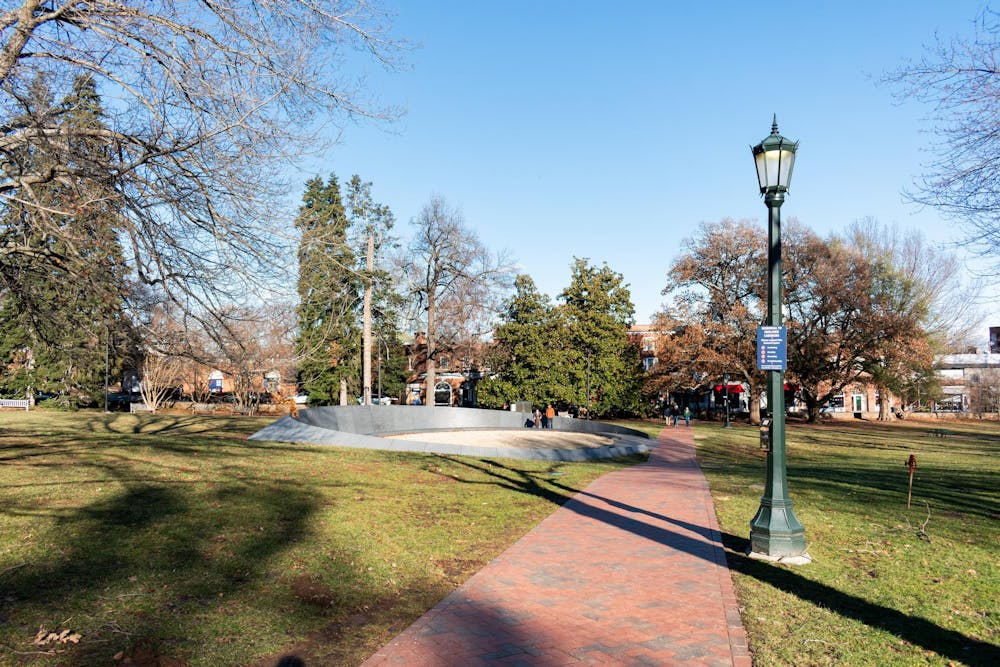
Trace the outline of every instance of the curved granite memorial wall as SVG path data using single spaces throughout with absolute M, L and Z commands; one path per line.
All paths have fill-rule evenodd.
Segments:
M 585 460 L 625 455 L 648 450 L 648 436 L 636 430 L 601 422 L 559 417 L 554 420 L 553 431 L 597 434 L 612 438 L 614 445 L 565 449 L 549 449 L 482 446 L 387 439 L 381 436 L 432 431 L 460 431 L 471 430 L 522 429 L 529 415 L 525 413 L 482 409 L 416 406 L 374 406 L 329 406 L 302 410 L 297 417 L 285 417 L 252 435 L 249 439 L 259 441 L 297 442 L 402 451 L 411 451 L 476 456 L 563 460 Z

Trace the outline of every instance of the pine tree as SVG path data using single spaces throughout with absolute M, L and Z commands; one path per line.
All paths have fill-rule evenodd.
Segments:
M 0 356 L 9 366 L 2 391 L 20 396 L 30 391 L 56 392 L 80 402 L 98 401 L 104 374 L 106 339 L 117 324 L 127 322 L 122 310 L 128 276 L 117 234 L 118 212 L 110 184 L 113 175 L 97 171 L 94 165 L 106 164 L 107 145 L 92 130 L 103 129 L 103 111 L 93 78 L 78 75 L 69 94 L 56 105 L 44 79 L 36 80 L 31 99 L 26 104 L 26 116 L 40 116 L 56 122 L 72 140 L 54 140 L 20 156 L 38 167 L 56 159 L 93 175 L 85 182 L 52 181 L 38 186 L 34 194 L 46 203 L 45 211 L 12 203 L 4 210 L 0 242 L 13 250 L 5 255 L 0 273 L 4 288 L 0 297 Z
M 358 259 L 349 242 L 349 222 L 336 176 L 331 174 L 326 182 L 317 176 L 307 182 L 300 209 L 295 224 L 300 234 L 298 293 L 300 302 L 298 308 L 299 332 L 296 342 L 296 354 L 299 359 L 299 380 L 313 404 L 338 404 L 343 381 L 350 393 L 356 393 L 359 387 L 361 333 L 358 314 L 362 277 L 358 270 Z

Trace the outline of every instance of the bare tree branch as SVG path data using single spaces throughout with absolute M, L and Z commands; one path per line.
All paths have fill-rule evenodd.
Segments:
M 389 120 L 398 113 L 365 97 L 362 83 L 350 81 L 345 65 L 349 53 L 360 50 L 386 67 L 395 67 L 402 45 L 390 39 L 385 13 L 368 0 L 279 0 L 263 3 L 246 0 L 205 0 L 195 3 L 178 0 L 21 0 L 19 6 L 0 12 L 0 210 L 18 206 L 32 214 L 32 224 L 46 234 L 73 235 L 63 222 L 71 202 L 109 201 L 119 216 L 117 232 L 125 243 L 128 264 L 137 279 L 172 294 L 176 304 L 191 302 L 215 309 L 228 298 L 282 274 L 289 249 L 290 225 L 277 213 L 285 187 L 281 174 L 289 160 L 321 146 L 316 134 L 326 124 L 338 125 L 358 119 Z M 28 90 L 41 76 L 59 99 L 81 73 L 94 77 L 105 105 L 103 128 L 75 128 L 61 125 L 55 108 L 28 107 Z M 101 149 L 84 161 L 70 154 L 70 145 L 85 140 Z M 62 190 L 61 207 L 46 201 L 36 188 L 57 182 Z M 39 165 L 22 157 L 42 145 L 48 158 Z

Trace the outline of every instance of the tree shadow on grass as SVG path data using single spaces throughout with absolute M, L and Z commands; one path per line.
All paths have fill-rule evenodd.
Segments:
M 750 541 L 724 532 L 722 536 L 730 569 L 763 582 L 800 599 L 871 627 L 886 631 L 914 645 L 947 658 L 961 661 L 966 664 L 986 667 L 1000 664 L 1000 647 L 942 627 L 921 617 L 909 615 L 892 608 L 873 603 L 825 584 L 810 580 L 798 574 L 795 570 L 753 559 L 746 555 Z
M 119 649 L 139 651 L 158 659 L 160 648 L 177 664 L 185 664 L 177 659 L 196 646 L 188 638 L 197 635 L 197 625 L 220 613 L 220 608 L 239 598 L 241 605 L 269 605 L 274 601 L 247 599 L 245 589 L 255 589 L 267 576 L 274 556 L 305 538 L 308 522 L 317 509 L 315 495 L 294 485 L 258 484 L 221 480 L 204 492 L 194 493 L 178 485 L 133 481 L 76 510 L 56 515 L 51 538 L 55 546 L 43 557 L 6 572 L 0 581 L 0 630 L 9 642 L 20 643 L 28 629 L 19 625 L 27 619 L 56 624 L 68 615 L 86 635 L 79 645 L 58 646 L 61 661 L 70 664 L 110 664 L 112 655 Z M 324 613 L 306 602 L 289 610 L 300 617 Z
M 1000 518 L 1000 495 L 997 491 L 996 474 L 990 470 L 939 470 L 929 466 L 918 467 L 914 483 L 914 500 L 928 500 L 932 507 L 992 519 Z M 789 476 L 793 482 L 801 480 L 814 490 L 831 497 L 841 497 L 845 492 L 858 489 L 884 499 L 898 499 L 899 504 L 905 502 L 908 473 L 901 460 L 898 470 L 888 470 L 884 467 L 860 467 L 840 468 L 825 466 L 814 467 L 799 465 L 789 467 Z
M 942 627 L 923 618 L 906 614 L 894 609 L 873 603 L 830 586 L 807 579 L 788 567 L 755 560 L 744 555 L 749 546 L 749 540 L 726 533 L 721 535 L 714 529 L 646 510 L 583 490 L 577 490 L 553 480 L 538 481 L 546 473 L 534 473 L 513 469 L 491 460 L 483 460 L 481 466 L 465 460 L 459 462 L 491 477 L 496 481 L 468 483 L 496 483 L 504 487 L 545 498 L 569 511 L 597 520 L 700 558 L 716 562 L 718 551 L 724 548 L 730 569 L 768 584 L 810 603 L 865 624 L 888 632 L 914 645 L 942 656 L 971 665 L 1000 665 L 1000 647 Z M 586 501 L 592 499 L 630 513 L 668 523 L 705 539 L 695 539 L 686 534 L 663 528 L 645 521 L 616 513 Z M 490 468 L 496 468 L 516 473 L 517 477 L 512 478 Z

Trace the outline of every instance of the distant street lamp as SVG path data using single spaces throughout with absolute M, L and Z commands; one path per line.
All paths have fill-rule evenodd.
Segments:
M 767 397 L 772 419 L 767 456 L 767 475 L 764 493 L 758 510 L 751 522 L 750 555 L 770 560 L 808 562 L 803 527 L 795 516 L 787 487 L 786 465 L 784 370 L 768 370 Z M 781 263 L 780 208 L 788 191 L 798 145 L 779 134 L 775 115 L 770 135 L 752 149 L 756 164 L 760 190 L 769 212 L 768 292 L 767 326 L 780 327 L 782 323 L 781 290 Z
M 378 341 L 380 345 L 377 350 L 378 363 L 377 370 L 377 396 L 380 403 L 382 399 L 382 355 L 381 353 L 384 346 L 387 361 L 389 357 L 388 345 L 386 341 L 379 336 Z
M 724 385 L 725 407 L 725 423 L 724 428 L 731 428 L 730 413 L 729 383 L 728 373 L 724 373 Z
M 104 385 L 104 412 L 108 414 L 109 410 L 108 392 L 109 390 L 109 359 L 110 337 L 110 326 L 106 324 L 105 356 Z

